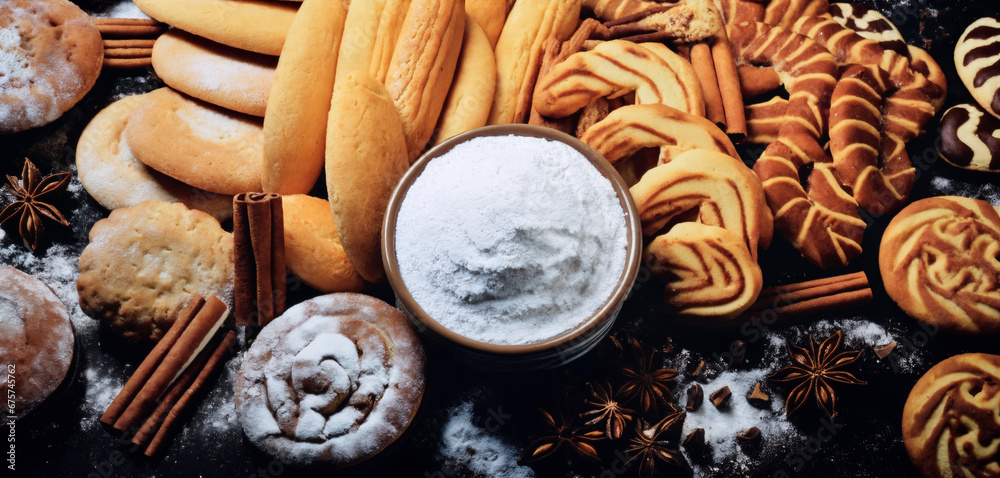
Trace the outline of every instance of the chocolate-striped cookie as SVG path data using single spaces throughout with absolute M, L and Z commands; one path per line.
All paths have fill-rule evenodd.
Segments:
M 969 334 L 986 334 L 1000 332 L 1000 261 L 997 257 L 997 245 L 1000 241 L 1000 216 L 997 209 L 986 201 L 955 196 L 923 198 L 902 209 L 890 223 L 883 234 L 879 251 L 879 268 L 887 294 L 911 317 L 948 331 Z
M 1000 172 L 1000 120 L 987 114 L 978 105 L 960 104 L 946 110 L 939 123 L 939 132 L 940 142 L 938 148 L 939 155 L 946 161 L 955 166 L 968 169 L 991 172 Z
M 957 42 L 954 54 L 955 64 L 959 76 L 974 98 L 985 110 L 1000 119 L 1000 21 L 990 17 L 983 17 L 969 25 Z
M 876 41 L 884 50 L 892 50 L 905 57 L 909 57 L 907 45 L 899 30 L 881 13 L 862 5 L 847 3 L 831 3 L 829 13 L 832 19 L 843 26 L 856 32 L 863 37 Z
M 903 440 L 908 453 L 915 466 L 926 477 L 995 477 L 1000 475 L 997 447 L 1000 442 L 1000 417 L 997 413 L 997 404 L 1000 400 L 1000 356 L 980 353 L 968 353 L 948 358 L 931 368 L 914 386 L 904 406 L 902 421 Z

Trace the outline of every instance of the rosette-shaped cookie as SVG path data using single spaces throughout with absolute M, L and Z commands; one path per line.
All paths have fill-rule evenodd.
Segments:
M 926 478 L 972 477 L 1000 477 L 1000 416 L 1000 356 L 980 353 L 970 353 L 950 357 L 931 368 L 914 386 L 904 406 L 902 422 L 903 441 L 912 461 Z
M 652 273 L 666 282 L 665 303 L 680 316 L 727 320 L 738 315 L 753 303 L 762 288 L 761 272 L 756 260 L 758 249 L 769 246 L 772 232 L 772 218 L 766 204 L 763 190 L 756 176 L 738 160 L 719 152 L 704 150 L 691 150 L 647 172 L 631 190 L 640 218 L 644 235 L 648 237 L 667 231 L 645 246 L 645 260 Z
M 1000 245 L 1000 216 L 995 208 L 985 201 L 960 197 L 946 196 L 919 200 L 904 208 L 889 224 L 882 238 L 879 256 L 879 268 L 887 293 L 910 316 L 949 331 L 973 334 L 1000 331 Z
M 255 445 L 285 463 L 300 467 L 347 466 L 370 458 L 392 443 L 405 431 L 419 406 L 424 390 L 423 372 L 424 358 L 422 348 L 406 317 L 400 311 L 377 299 L 356 293 L 337 293 L 317 297 L 292 307 L 265 327 L 247 352 L 236 381 L 235 403 L 244 431 Z

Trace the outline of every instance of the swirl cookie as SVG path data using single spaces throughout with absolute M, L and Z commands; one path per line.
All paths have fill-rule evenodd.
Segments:
M 0 265 L 0 352 L 4 365 L 3 373 L 0 373 L 0 389 L 14 391 L 15 410 L 15 414 L 19 419 L 31 412 L 56 390 L 69 371 L 73 356 L 75 343 L 74 334 L 66 307 L 45 283 L 12 267 Z M 14 367 L 15 382 L 8 387 L 9 366 Z
M 101 70 L 104 49 L 100 34 L 90 17 L 73 3 L 65 0 L 8 0 L 0 4 L 0 98 L 0 134 L 18 132 L 50 123 L 76 104 L 94 85 Z
M 985 201 L 953 196 L 943 196 L 919 200 L 902 209 L 888 226 L 881 240 L 879 255 L 879 268 L 887 293 L 910 316 L 948 331 L 971 334 L 1000 332 L 1000 261 L 997 257 L 1000 243 L 1000 216 L 995 208 Z
M 133 155 L 123 135 L 125 127 L 131 115 L 145 100 L 145 95 L 134 95 L 116 101 L 98 113 L 85 128 L 77 145 L 76 160 L 80 181 L 89 194 L 101 205 L 110 210 L 133 206 L 148 200 L 183 203 L 190 208 L 207 212 L 221 222 L 232 216 L 232 197 L 204 191 L 185 184 L 146 166 Z
M 877 11 L 862 5 L 850 3 L 831 3 L 829 7 L 829 14 L 831 18 L 841 25 L 856 32 L 863 37 L 876 41 L 884 50 L 891 50 L 903 56 L 909 56 L 908 47 L 901 33 L 884 15 Z
M 993 172 L 1000 171 L 1000 120 L 988 114 L 978 105 L 966 104 L 959 104 L 947 110 L 943 115 L 939 123 L 939 132 L 940 140 L 938 152 L 943 159 L 954 166 L 980 171 Z
M 265 327 L 245 355 L 235 386 L 235 406 L 245 434 L 256 446 L 284 463 L 300 467 L 343 467 L 367 460 L 387 447 L 405 431 L 417 410 L 424 391 L 424 356 L 420 343 L 405 316 L 395 308 L 372 297 L 350 292 L 316 297 L 292 307 Z
M 954 55 L 955 65 L 959 76 L 974 98 L 985 110 L 1000 119 L 1000 21 L 990 17 L 984 17 L 975 21 L 967 27 L 956 44 Z
M 109 217 L 98 221 L 90 231 L 90 242 L 80 256 L 77 286 L 81 309 L 90 316 L 104 321 L 114 331 L 127 338 L 156 342 L 164 335 L 192 295 L 221 297 L 228 305 L 233 301 L 233 238 L 209 215 L 178 203 L 170 204 L 158 201 L 147 201 L 132 207 L 113 210 Z
M 257 118 L 236 114 L 187 97 L 168 88 L 161 88 L 147 94 L 145 102 L 131 115 L 124 132 L 127 143 L 135 157 L 151 168 L 192 186 L 216 193 L 229 195 L 260 191 L 263 163 L 263 123 Z
M 980 353 L 969 353 L 951 357 L 937 364 L 918 380 L 911 391 L 904 406 L 902 421 L 903 442 L 915 467 L 927 478 L 978 477 L 991 477 L 1000 476 L 997 448 L 1000 443 L 1000 416 L 996 410 L 1000 401 L 1000 356 Z

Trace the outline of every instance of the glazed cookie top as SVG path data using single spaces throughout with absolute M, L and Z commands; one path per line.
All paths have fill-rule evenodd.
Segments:
M 77 283 L 81 307 L 84 312 L 109 324 L 111 329 L 128 338 L 155 341 L 163 336 L 192 295 L 208 296 L 216 295 L 227 304 L 233 304 L 233 238 L 214 218 L 203 212 L 189 209 L 181 203 L 168 204 L 160 201 L 145 201 L 133 207 L 114 210 L 108 218 L 98 221 L 90 232 L 90 243 L 80 256 L 80 276 Z
M 55 120 L 79 101 L 93 86 L 100 72 L 103 58 L 103 46 L 100 34 L 90 17 L 74 4 L 64 0 L 8 0 L 0 3 L 0 133 L 13 133 L 44 125 Z
M 954 55 L 955 64 L 959 76 L 977 102 L 987 111 L 1000 118 L 1000 49 L 1000 21 L 990 17 L 985 17 L 977 20 L 968 26 L 956 44 Z
M 74 350 L 74 335 L 66 307 L 46 284 L 34 277 L 9 266 L 0 266 L 0 356 L 5 367 L 0 375 L 0 389 L 8 390 L 8 376 L 13 375 L 17 382 L 10 389 L 15 391 L 16 416 L 21 417 L 32 411 L 60 385 L 69 370 Z M 14 367 L 14 373 L 7 367 Z
M 996 448 L 1000 442 L 1000 416 L 996 413 L 1000 398 L 1000 355 L 970 353 L 950 357 L 931 368 L 914 386 L 904 406 L 902 425 L 904 443 L 912 461 L 926 478 L 962 476 L 1000 476 L 1000 465 Z

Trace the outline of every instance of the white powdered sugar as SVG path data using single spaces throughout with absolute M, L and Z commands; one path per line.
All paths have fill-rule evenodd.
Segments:
M 93 14 L 93 17 L 98 18 L 120 18 L 143 19 L 149 19 L 150 17 L 143 12 L 132 0 L 122 0 L 115 4 L 110 8 L 101 12 Z
M 22 9 L 0 5 L 0 15 L 6 17 L 0 24 L 0 97 L 8 101 L 0 101 L 0 122 L 26 120 L 30 124 L 45 124 L 57 118 L 61 113 L 59 106 L 60 99 L 65 96 L 65 90 L 59 84 L 59 73 L 70 73 L 54 71 L 41 75 L 32 63 L 32 52 L 24 48 L 30 43 L 23 40 L 22 23 L 31 23 L 34 14 Z M 47 62 L 51 65 L 57 62 Z
M 399 211 L 396 234 L 396 255 L 403 281 L 418 304 L 446 328 L 474 340 L 498 344 L 523 344 L 541 341 L 569 331 L 598 309 L 610 296 L 624 268 L 627 246 L 625 216 L 611 183 L 577 151 L 564 143 L 514 135 L 473 138 L 431 161 L 409 189 Z
M 995 206 L 1000 206 L 1000 186 L 991 182 L 987 182 L 983 184 L 970 184 L 964 183 L 940 176 L 935 176 L 931 181 L 931 196 L 937 196 L 944 195 L 965 197 L 984 200 Z
M 469 471 L 489 477 L 520 478 L 532 478 L 536 475 L 530 467 L 517 465 L 518 449 L 500 438 L 477 425 L 473 411 L 473 402 L 464 402 L 449 411 L 449 417 L 443 428 L 439 452 L 440 458 L 466 467 Z

